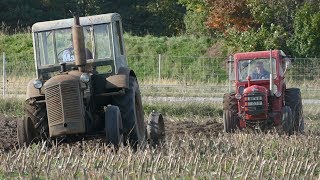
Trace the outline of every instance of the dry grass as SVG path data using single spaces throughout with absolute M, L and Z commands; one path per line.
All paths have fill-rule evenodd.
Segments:
M 62 177 L 66 179 L 83 178 L 97 179 L 108 178 L 126 179 L 131 178 L 137 179 L 172 178 L 184 178 L 259 179 L 313 179 L 320 178 L 320 147 L 319 143 L 320 139 L 318 136 L 281 136 L 274 134 L 221 134 L 217 137 L 192 136 L 174 137 L 169 137 L 165 146 L 156 149 L 148 148 L 134 152 L 131 148 L 121 147 L 117 153 L 102 143 L 84 142 L 80 142 L 72 145 L 64 144 L 48 148 L 42 144 L 16 150 L 5 153 L 1 153 L 0 158 L 1 163 L 0 168 L 2 177 L 19 178 L 38 178 L 53 179 Z

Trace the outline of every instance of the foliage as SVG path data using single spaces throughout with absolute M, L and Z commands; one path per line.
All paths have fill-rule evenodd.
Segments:
M 306 3 L 303 7 L 298 10 L 295 15 L 294 22 L 293 27 L 294 25 L 294 33 L 289 42 L 288 43 L 290 48 L 295 56 L 304 57 L 319 57 L 320 55 L 320 19 L 320 7 L 315 5 L 315 4 L 310 3 Z
M 162 78 L 170 78 L 182 80 L 185 76 L 181 77 L 180 74 L 186 73 L 192 71 L 201 72 L 203 66 L 199 66 L 195 63 L 198 63 L 202 60 L 198 59 L 198 58 L 205 54 L 206 49 L 210 46 L 212 42 L 209 38 L 203 37 L 198 38 L 194 36 L 164 37 L 159 38 L 150 36 L 143 37 L 131 36 L 126 35 L 125 37 L 127 46 L 128 63 L 131 68 L 135 70 L 136 74 L 143 79 L 148 78 L 155 79 L 158 75 L 158 71 L 154 69 L 158 69 L 158 54 L 161 54 L 162 64 L 163 69 L 161 72 Z M 204 76 L 201 81 L 206 80 L 209 76 Z M 200 77 L 191 77 L 196 80 L 200 80 Z M 209 60 L 206 61 L 209 63 Z
M 286 45 L 286 41 L 287 35 L 283 28 L 280 26 L 271 24 L 271 25 L 270 29 L 265 27 L 266 26 L 262 26 L 256 30 L 254 29 L 249 30 L 244 32 L 240 32 L 235 30 L 230 31 L 226 41 L 229 46 L 234 47 L 234 51 L 239 51 L 243 52 L 250 51 L 264 50 L 271 49 L 280 49 L 285 50 L 287 49 Z
M 251 14 L 255 21 L 261 25 L 268 26 L 272 24 L 279 25 L 277 26 L 281 26 L 288 32 L 292 32 L 293 30 L 293 18 L 295 10 L 301 5 L 302 1 L 300 0 L 276 0 L 278 1 L 272 0 L 247 0 L 247 6 L 250 10 Z
M 1 58 L 2 56 L 2 52 L 6 52 L 7 70 L 9 74 L 13 71 L 18 71 L 18 75 L 23 75 L 30 74 L 30 72 L 34 72 L 34 66 L 32 41 L 30 33 L 22 33 L 10 35 L 1 34 L 0 32 L 0 46 Z
M 8 26 L 11 31 L 17 28 L 30 26 L 34 23 L 40 21 L 68 18 L 72 17 L 72 12 L 82 16 L 114 12 L 120 13 L 123 17 L 124 27 L 126 31 L 138 35 L 144 35 L 149 33 L 155 35 L 165 35 L 172 36 L 181 33 L 184 29 L 183 18 L 185 11 L 184 7 L 177 3 L 177 0 L 165 0 L 161 1 L 151 0 L 134 1 L 128 0 L 121 1 L 113 0 L 91 0 L 87 1 L 79 0 L 71 0 L 67 1 L 59 0 L 28 0 L 24 1 L 16 0 L 4 0 L 0 2 L 0 22 L 4 22 Z
M 208 19 L 208 26 L 219 31 L 224 32 L 228 30 L 229 28 L 233 28 L 239 31 L 245 31 L 254 26 L 255 26 L 255 23 L 250 12 L 250 9 L 247 7 L 246 0 L 231 0 L 227 1 L 223 0 L 208 0 L 210 7 L 211 7 L 210 12 Z
M 207 1 L 189 0 L 179 0 L 179 4 L 180 3 L 186 7 L 187 11 L 185 14 L 184 19 L 185 28 L 185 32 L 187 35 L 204 36 L 208 36 L 212 33 L 206 24 L 207 18 L 208 18 L 209 8 Z

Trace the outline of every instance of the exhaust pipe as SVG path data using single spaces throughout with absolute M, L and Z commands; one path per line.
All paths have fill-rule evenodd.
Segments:
M 85 56 L 85 50 L 84 35 L 82 27 L 80 24 L 79 16 L 75 15 L 74 18 L 74 24 L 72 27 L 72 31 L 73 43 L 75 59 L 75 65 L 78 66 L 78 70 L 81 72 L 85 72 L 86 61 Z
M 272 50 L 270 50 L 270 93 L 272 97 L 274 92 L 273 87 L 273 80 L 274 82 L 273 75 L 273 67 L 272 54 Z

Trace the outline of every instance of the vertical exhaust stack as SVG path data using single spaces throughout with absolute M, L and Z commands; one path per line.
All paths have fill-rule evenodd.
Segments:
M 75 65 L 78 66 L 78 70 L 81 72 L 84 72 L 85 70 L 86 63 L 85 54 L 85 50 L 84 35 L 82 27 L 80 24 L 80 21 L 78 16 L 74 16 L 74 24 L 72 27 L 72 31 L 73 43 L 75 59 Z
M 274 81 L 273 77 L 274 79 L 273 74 L 274 70 L 273 67 L 272 52 L 272 50 L 270 50 L 270 93 L 272 97 L 274 92 L 273 85 Z

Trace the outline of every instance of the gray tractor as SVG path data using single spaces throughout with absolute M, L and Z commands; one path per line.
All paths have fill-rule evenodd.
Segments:
M 29 81 L 27 88 L 24 118 L 17 122 L 18 142 L 20 146 L 25 145 L 45 139 L 58 138 L 74 138 L 88 136 L 105 136 L 106 143 L 118 146 L 122 143 L 133 146 L 142 145 L 148 141 L 155 145 L 163 141 L 165 135 L 163 118 L 161 114 L 155 112 L 151 113 L 149 122 L 145 123 L 140 91 L 136 75 L 134 71 L 127 67 L 121 19 L 120 15 L 116 13 L 98 15 L 66 19 L 35 23 L 32 28 L 35 64 L 37 77 Z

